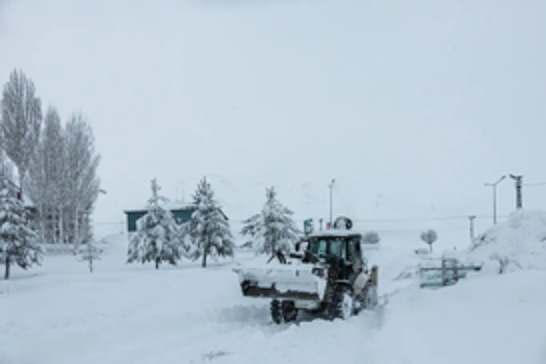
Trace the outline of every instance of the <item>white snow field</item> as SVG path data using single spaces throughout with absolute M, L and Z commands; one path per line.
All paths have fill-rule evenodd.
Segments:
M 85 265 L 71 256 L 46 257 L 42 266 L 26 272 L 15 269 L 11 281 L 0 281 L 0 364 L 83 364 L 258 363 L 374 363 L 397 364 L 546 363 L 546 271 L 524 271 L 502 275 L 484 274 L 471 277 L 451 287 L 433 290 L 419 289 L 416 275 L 409 274 L 407 279 L 394 279 L 420 260 L 406 243 L 385 241 L 367 253 L 371 262 L 380 266 L 380 293 L 387 295 L 387 304 L 373 312 L 367 312 L 346 321 L 303 320 L 296 324 L 273 325 L 270 320 L 267 301 L 242 297 L 233 268 L 236 263 L 256 259 L 250 254 L 240 252 L 235 260 L 221 261 L 204 270 L 196 263 L 182 262 L 179 267 L 161 266 L 157 272 L 152 265 L 125 265 L 127 240 L 124 235 L 114 235 L 107 239 L 105 253 L 91 275 Z

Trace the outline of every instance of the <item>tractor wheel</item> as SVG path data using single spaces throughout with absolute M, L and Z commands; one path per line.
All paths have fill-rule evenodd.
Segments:
M 296 320 L 298 315 L 298 310 L 296 309 L 293 301 L 283 301 L 282 304 L 282 312 L 283 318 L 285 322 L 291 322 Z
M 270 309 L 272 320 L 277 324 L 281 324 L 283 320 L 283 311 L 280 300 L 272 300 L 270 305 Z
M 374 285 L 370 284 L 368 284 L 365 289 L 363 303 L 363 308 L 367 310 L 371 310 L 375 309 L 378 303 L 378 296 L 377 289 Z
M 333 295 L 332 300 L 330 306 L 330 319 L 339 318 L 345 320 L 349 318 L 353 315 L 354 305 L 353 295 L 351 289 L 343 286 L 336 289 Z

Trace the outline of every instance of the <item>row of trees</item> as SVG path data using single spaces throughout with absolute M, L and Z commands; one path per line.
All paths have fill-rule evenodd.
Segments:
M 215 199 L 211 186 L 204 177 L 198 185 L 193 197 L 193 211 L 190 221 L 182 225 L 177 224 L 172 213 L 163 207 L 167 199 L 159 194 L 160 188 L 154 179 L 152 183 L 152 196 L 148 202 L 148 213 L 137 222 L 137 231 L 130 241 L 128 252 L 128 263 L 141 262 L 141 263 L 154 262 L 157 270 L 162 262 L 174 265 L 184 257 L 191 260 L 201 259 L 202 266 L 206 268 L 208 258 L 227 257 L 233 257 L 234 243 L 228 220 L 222 212 L 221 207 Z M 292 217 L 294 212 L 283 206 L 277 199 L 274 187 L 266 190 L 266 201 L 261 212 L 245 220 L 241 234 L 252 238 L 257 253 L 274 255 L 279 252 L 288 253 L 301 235 Z
M 155 180 L 152 181 L 152 196 L 148 202 L 148 213 L 137 221 L 137 231 L 130 241 L 128 252 L 128 263 L 141 262 L 141 263 L 154 262 L 157 270 L 162 262 L 174 265 L 184 257 L 195 261 L 201 258 L 202 266 L 206 268 L 208 257 L 232 257 L 234 245 L 233 237 L 231 233 L 229 223 L 222 212 L 221 207 L 215 199 L 211 186 L 204 177 L 198 185 L 197 189 L 193 195 L 193 212 L 190 221 L 182 225 L 177 224 L 172 213 L 163 206 L 168 200 L 159 194 L 160 188 Z
M 202 266 L 206 267 L 208 257 L 232 257 L 234 245 L 229 223 L 221 211 L 221 206 L 215 201 L 213 190 L 204 177 L 199 184 L 193 196 L 193 212 L 190 221 L 182 225 L 177 224 L 173 214 L 161 205 L 169 201 L 158 193 L 160 189 L 155 180 L 152 181 L 152 196 L 148 202 L 148 213 L 137 222 L 137 233 L 131 238 L 128 253 L 128 263 L 141 262 L 141 263 L 154 262 L 157 269 L 164 262 L 174 265 L 184 257 L 193 260 L 202 259 Z M 294 245 L 303 234 L 297 227 L 293 218 L 294 212 L 283 205 L 278 199 L 274 188 L 267 188 L 266 193 L 266 200 L 260 212 L 243 221 L 241 235 L 251 239 L 253 249 L 258 254 L 277 256 L 281 253 L 285 255 L 291 252 Z M 363 237 L 364 244 L 377 244 L 381 241 L 377 232 L 368 232 Z
M 94 138 L 91 128 L 81 114 L 73 114 L 63 127 L 59 113 L 55 108 L 50 106 L 43 117 L 41 98 L 37 96 L 34 84 L 22 71 L 14 70 L 10 75 L 9 80 L 4 86 L 0 103 L 0 153 L 1 157 L 0 180 L 1 199 L 4 203 L 0 207 L 0 264 L 6 264 L 5 278 L 9 278 L 9 266 L 14 263 L 24 268 L 39 262 L 40 249 L 38 243 L 73 243 L 76 247 L 91 240 L 92 234 L 89 220 L 100 190 L 100 181 L 96 173 L 101 158 L 95 153 Z M 30 200 L 31 204 L 23 205 Z
M 266 201 L 260 213 L 254 215 L 244 221 L 241 235 L 252 238 L 253 248 L 260 254 L 268 254 L 272 256 L 280 252 L 284 254 L 288 254 L 301 235 L 301 231 L 297 228 L 293 218 L 294 212 L 283 205 L 277 198 L 276 192 L 273 187 L 266 190 Z
M 48 243 L 72 243 L 77 246 L 90 240 L 92 235 L 89 220 L 100 190 L 100 181 L 97 175 L 100 157 L 95 150 L 93 133 L 90 126 L 81 114 L 75 113 L 70 116 L 64 127 L 56 107 L 49 106 L 43 118 L 41 99 L 37 96 L 34 84 L 22 71 L 14 70 L 4 87 L 1 101 L 2 113 L 0 138 L 2 147 L 17 169 L 19 187 L 24 195 L 28 196 L 34 205 L 33 221 L 41 241 Z

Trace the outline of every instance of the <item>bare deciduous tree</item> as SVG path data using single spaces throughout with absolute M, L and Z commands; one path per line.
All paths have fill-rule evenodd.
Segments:
M 365 233 L 362 240 L 366 244 L 377 244 L 380 242 L 380 238 L 378 233 L 374 231 L 370 231 L 370 232 Z
M 97 175 L 97 169 L 100 162 L 100 156 L 95 154 L 94 143 L 94 137 L 91 128 L 80 114 L 74 114 L 67 123 L 65 133 L 65 179 L 63 195 L 66 199 L 65 207 L 68 219 L 65 221 L 70 240 L 74 242 L 76 248 L 82 242 L 82 237 L 88 236 L 89 231 L 82 231 L 82 227 L 89 227 L 89 224 L 83 224 L 84 220 L 88 218 L 93 209 L 100 190 L 100 181 Z
M 44 120 L 44 129 L 40 138 L 39 144 L 29 166 L 28 174 L 25 180 L 25 188 L 26 192 L 38 209 L 38 225 L 40 229 L 40 234 L 41 240 L 56 243 L 59 239 L 56 230 L 58 230 L 58 217 L 61 213 L 60 209 L 62 194 L 61 194 L 64 172 L 64 147 L 63 132 L 59 114 L 55 108 L 49 107 Z
M 435 230 L 429 229 L 427 230 L 422 232 L 420 236 L 422 241 L 428 244 L 429 246 L 430 252 L 432 252 L 432 244 L 436 241 L 438 236 Z
M 1 130 L 3 146 L 7 154 L 17 167 L 20 181 L 20 188 L 24 179 L 29 167 L 30 162 L 38 144 L 40 133 L 42 118 L 41 103 L 40 99 L 36 96 L 35 87 L 32 80 L 28 79 L 22 71 L 14 70 L 10 75 L 9 82 L 5 84 L 3 91 L 1 104 L 2 114 Z
M 102 250 L 97 247 L 93 242 L 94 241 L 88 241 L 85 248 L 84 249 L 81 253 L 80 260 L 88 262 L 89 270 L 92 274 L 94 268 L 93 264 L 96 260 L 100 260 L 100 257 L 102 253 Z

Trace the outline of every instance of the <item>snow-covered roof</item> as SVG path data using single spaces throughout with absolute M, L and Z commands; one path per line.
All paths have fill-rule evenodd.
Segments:
M 194 208 L 192 204 L 190 203 L 183 202 L 179 201 L 171 201 L 169 202 L 161 205 L 161 207 L 167 210 L 173 211 L 174 210 L 190 210 Z M 138 206 L 130 208 L 124 210 L 125 213 L 147 211 L 148 209 L 149 208 L 145 205 L 141 206 Z
M 20 190 L 19 183 L 19 177 L 18 170 L 15 164 L 11 158 L 7 154 L 3 149 L 0 149 L 0 176 L 5 177 L 13 189 L 18 191 Z M 23 200 L 23 205 L 26 207 L 34 207 L 35 205 L 28 195 L 24 193 L 24 188 L 22 196 Z
M 19 179 L 18 171 L 15 164 L 12 160 L 3 149 L 0 149 L 0 173 L 1 175 L 9 178 L 10 182 L 15 184 Z

